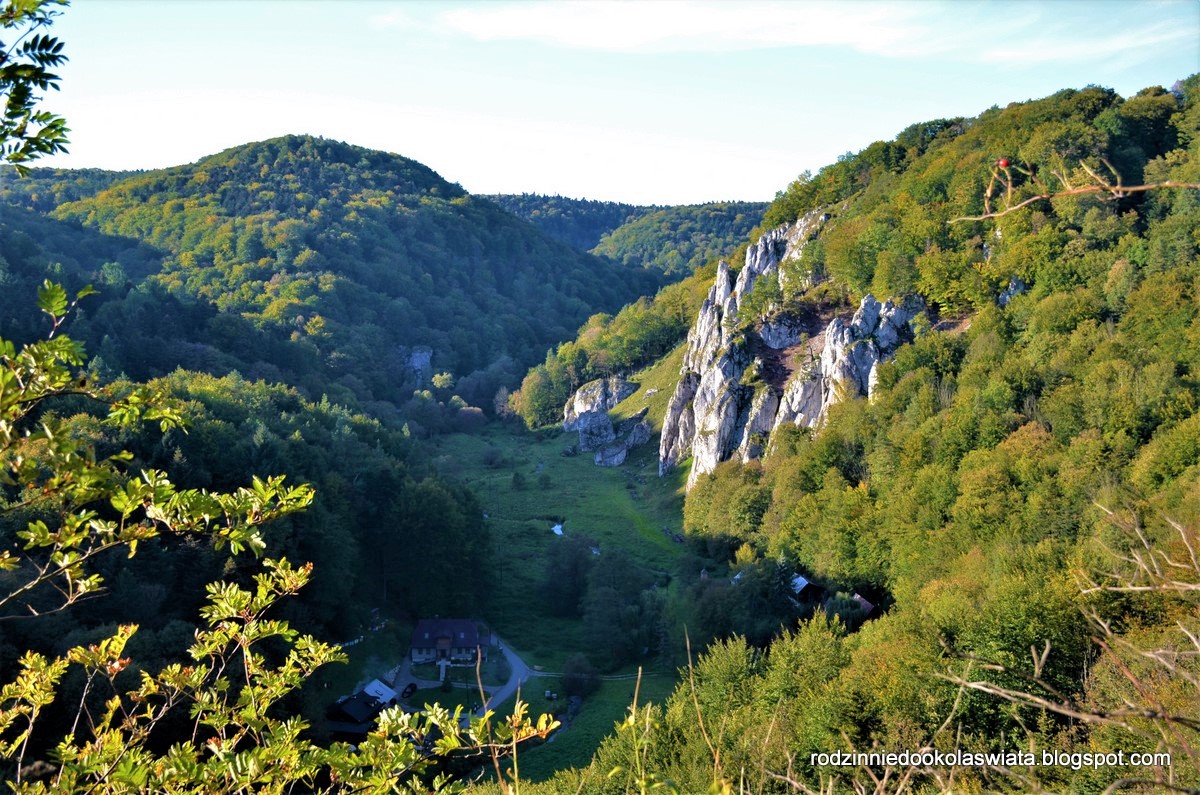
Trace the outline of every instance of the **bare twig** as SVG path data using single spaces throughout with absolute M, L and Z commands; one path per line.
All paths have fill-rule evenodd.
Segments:
M 965 216 L 952 219 L 947 223 L 956 223 L 970 221 L 980 221 L 1003 217 L 1038 201 L 1073 195 L 1098 194 L 1107 194 L 1114 198 L 1122 198 L 1131 194 L 1160 189 L 1200 189 L 1200 183 L 1177 183 L 1170 180 L 1159 183 L 1131 186 L 1092 185 L 1039 194 L 999 211 L 985 213 L 978 216 Z
M 1132 194 L 1161 189 L 1200 189 L 1200 183 L 1182 183 L 1169 180 L 1157 183 L 1129 186 L 1123 185 L 1121 176 L 1107 159 L 1099 158 L 1112 176 L 1112 181 L 1103 177 L 1081 160 L 1078 164 L 1091 180 L 1089 184 L 1077 186 L 1070 180 L 1068 168 L 1060 160 L 1058 168 L 1049 169 L 1049 173 L 1058 181 L 1059 187 L 1053 187 L 1039 177 L 1037 168 L 1029 163 L 1026 167 L 1012 166 L 1010 171 L 1009 160 L 1002 158 L 994 169 L 984 194 L 984 213 L 977 216 L 965 216 L 952 219 L 947 223 L 953 224 L 968 221 L 981 221 L 1003 217 L 1039 201 L 1074 195 L 1103 194 L 1112 199 L 1124 198 Z M 1014 183 L 1013 170 L 1028 177 L 1031 184 L 1038 190 L 1037 194 L 1014 204 Z M 1004 209 L 992 210 L 992 200 L 998 184 L 1004 188 Z

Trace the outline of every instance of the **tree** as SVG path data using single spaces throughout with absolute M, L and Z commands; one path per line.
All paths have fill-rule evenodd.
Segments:
M 526 738 L 547 735 L 556 725 L 547 715 L 532 723 L 520 702 L 509 720 L 493 724 L 490 712 L 460 728 L 460 713 L 434 707 L 417 717 L 392 708 L 381 715 L 376 729 L 356 747 L 338 743 L 324 749 L 304 737 L 305 722 L 278 708 L 321 665 L 346 658 L 337 650 L 267 616 L 281 597 L 293 594 L 307 582 L 312 565 L 294 566 L 285 560 L 267 560 L 249 589 L 230 582 L 211 583 L 188 665 L 174 663 L 131 682 L 132 660 L 122 655 L 137 626 L 121 625 L 110 638 L 52 657 L 27 651 L 13 680 L 0 688 L 0 757 L 10 766 L 5 775 L 16 792 L 170 791 L 174 792 L 283 791 L 451 792 L 463 788 L 436 765 L 456 755 L 497 758 Z M 286 486 L 282 478 L 253 479 L 252 485 L 225 494 L 175 487 L 161 471 L 126 472 L 131 455 L 122 451 L 103 458 L 50 410 L 52 404 L 81 399 L 105 407 L 103 425 L 127 429 L 144 420 L 157 420 L 164 432 L 185 427 L 182 412 L 146 388 L 98 389 L 77 373 L 85 362 L 83 346 L 61 333 L 64 321 L 90 287 L 70 299 L 62 286 L 46 282 L 38 294 L 38 307 L 51 319 L 48 338 L 20 347 L 0 340 L 0 525 L 23 525 L 0 551 L 7 592 L 0 591 L 0 621 L 61 611 L 102 591 L 103 579 L 93 566 L 101 556 L 120 548 L 135 556 L 139 543 L 160 535 L 200 535 L 236 553 L 246 549 L 260 555 L 265 545 L 258 529 L 267 521 L 305 508 L 313 500 L 310 486 Z M 46 69 L 64 61 L 58 41 L 34 32 L 52 20 L 51 0 L 11 1 L 0 15 L 4 28 L 21 34 L 11 47 L 0 46 L 0 83 L 7 97 L 0 138 L 6 161 L 18 164 L 63 148 L 66 128 L 62 119 L 37 110 L 35 89 L 54 88 L 58 78 Z M 38 734 L 70 670 L 79 670 L 85 684 L 68 731 L 56 741 Z M 186 713 L 192 735 L 179 738 L 163 728 L 167 718 Z
M 4 101 L 3 114 L 0 118 L 0 151 L 5 161 L 15 166 L 20 174 L 26 171 L 25 163 L 42 156 L 66 151 L 68 129 L 64 118 L 37 108 L 42 92 L 49 89 L 58 90 L 59 77 L 50 70 L 59 66 L 68 59 L 62 52 L 62 43 L 40 31 L 49 26 L 59 13 L 52 6 L 65 6 L 68 0 L 7 0 L 0 11 L 0 24 L 5 40 L 0 41 L 0 94 Z

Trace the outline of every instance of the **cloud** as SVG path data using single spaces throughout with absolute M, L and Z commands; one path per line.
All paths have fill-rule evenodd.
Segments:
M 909 49 L 920 40 L 921 26 L 914 24 L 930 7 L 874 2 L 848 3 L 820 2 L 684 2 L 592 0 L 585 2 L 555 3 L 530 2 L 464 7 L 443 13 L 440 20 L 447 28 L 480 41 L 531 40 L 565 48 L 623 52 L 723 52 L 785 46 L 847 46 L 862 52 L 883 53 Z
M 1162 48 L 1172 46 L 1190 46 L 1196 48 L 1197 29 L 1159 21 L 1138 29 L 1123 28 L 1120 32 L 1095 35 L 1081 35 L 1076 31 L 1064 30 L 1057 36 L 1042 35 L 1018 41 L 1013 44 L 985 49 L 979 56 L 987 63 L 1017 63 L 1038 64 L 1052 62 L 1083 62 L 1104 58 L 1108 59 L 1150 57 L 1160 52 Z
M 387 10 L 372 14 L 367 19 L 367 23 L 370 28 L 377 30 L 401 30 L 414 31 L 427 27 L 427 23 L 409 10 L 402 7 L 392 7 Z
M 1167 1 L 1151 3 L 1122 3 L 1055 0 L 1037 5 L 985 2 L 835 2 L 816 0 L 733 2 L 641 0 L 577 0 L 573 2 L 513 2 L 463 6 L 441 13 L 437 20 L 443 31 L 485 42 L 530 41 L 567 49 L 633 53 L 707 52 L 718 53 L 782 47 L 828 47 L 893 58 L 942 57 L 964 63 L 1022 63 L 1037 64 L 1078 62 L 1109 54 L 1123 59 L 1148 60 L 1159 56 L 1162 46 L 1195 44 L 1200 25 L 1193 24 L 1192 4 Z

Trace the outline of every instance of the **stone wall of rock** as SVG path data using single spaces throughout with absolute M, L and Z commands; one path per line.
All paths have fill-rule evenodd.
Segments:
M 568 431 L 579 430 L 581 421 L 586 424 L 593 420 L 583 415 L 608 412 L 637 389 L 637 385 L 617 376 L 612 376 L 606 379 L 597 379 L 584 384 L 569 398 L 564 407 L 563 430 Z
M 668 405 L 659 447 L 659 476 L 689 456 L 693 459 L 688 488 L 701 476 L 735 455 L 745 462 L 763 455 L 770 433 L 786 421 L 814 428 L 841 394 L 868 395 L 874 385 L 876 368 L 908 335 L 908 321 L 922 309 L 918 301 L 882 303 L 868 295 L 851 318 L 835 318 L 814 341 L 811 358 L 801 364 L 781 390 L 757 377 L 759 363 L 750 351 L 758 344 L 778 351 L 798 344 L 803 333 L 800 319 L 778 312 L 754 330 L 738 319 L 739 308 L 762 278 L 784 279 L 779 265 L 798 256 L 804 245 L 818 234 L 829 215 L 814 211 L 794 223 L 768 232 L 747 251 L 745 264 L 735 280 L 726 262 L 720 263 L 716 277 L 690 331 L 679 382 Z
M 862 300 L 858 309 L 851 319 L 834 318 L 825 329 L 819 359 L 810 360 L 796 372 L 785 387 L 773 428 L 788 422 L 805 427 L 816 427 L 824 418 L 829 408 L 843 394 L 850 396 L 871 396 L 876 382 L 878 364 L 890 358 L 898 346 L 910 336 L 909 321 L 924 309 L 918 298 L 902 302 L 888 301 L 882 304 L 871 294 Z

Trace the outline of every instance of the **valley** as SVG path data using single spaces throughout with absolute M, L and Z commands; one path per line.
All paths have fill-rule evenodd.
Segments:
M 526 193 L 474 194 L 413 158 L 314 134 L 281 134 L 154 170 L 30 168 L 68 132 L 49 118 L 45 139 L 0 125 L 0 352 L 0 770 L 19 792 L 429 791 L 508 795 L 854 792 L 1195 791 L 1200 785 L 1200 235 L 1200 75 L 1125 95 L 1093 84 L 950 118 L 923 120 L 792 180 L 769 202 L 628 203 Z M 1062 766 L 870 762 L 843 769 L 818 761 L 843 750 L 1002 753 L 1013 748 L 1069 753 L 1147 752 L 1154 763 L 1087 770 Z M 482 681 L 500 695 L 490 718 L 441 711 L 478 707 L 473 660 L 486 647 Z M 45 2 L 4 6 L 3 24 L 49 28 Z M 39 35 L 12 53 L 22 63 L 54 65 L 58 52 Z M 57 84 L 2 69 L 0 85 Z

